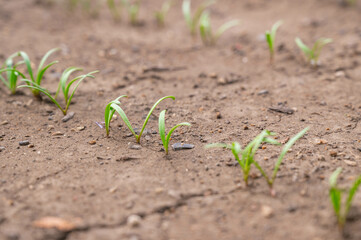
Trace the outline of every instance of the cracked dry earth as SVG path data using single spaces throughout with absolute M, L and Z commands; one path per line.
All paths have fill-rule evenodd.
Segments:
M 89 17 L 79 9 L 73 14 L 68 14 L 62 3 L 43 5 L 40 1 L 22 0 L 14 1 L 0 0 L 0 61 L 4 62 L 7 56 L 19 50 L 26 51 L 36 65 L 45 52 L 54 47 L 62 48 L 52 59 L 61 61 L 46 73 L 43 83 L 46 88 L 56 89 L 60 73 L 68 66 L 84 67 L 85 71 L 100 70 L 96 77 L 81 84 L 70 109 L 76 113 L 72 120 L 62 122 L 62 113 L 48 102 L 35 100 L 27 89 L 21 89 L 18 95 L 10 96 L 2 84 L 0 90 L 0 222 L 0 239 L 64 239 L 71 240 L 94 239 L 295 239 L 328 240 L 341 239 L 328 197 L 328 177 L 338 167 L 343 167 L 340 186 L 349 186 L 355 177 L 361 173 L 361 25 L 360 4 L 350 7 L 341 7 L 338 1 L 320 0 L 290 1 L 282 0 L 267 0 L 241 1 L 223 0 L 210 8 L 214 25 L 218 26 L 227 20 L 237 18 L 242 20 L 242 24 L 226 33 L 215 47 L 203 47 L 199 38 L 190 38 L 180 11 L 181 2 L 177 1 L 170 13 L 167 26 L 160 30 L 152 20 L 152 12 L 161 5 L 161 0 L 144 1 L 140 15 L 146 25 L 138 27 L 129 26 L 126 22 L 114 23 L 105 7 L 100 10 L 98 18 Z M 278 174 L 275 185 L 277 196 L 271 198 L 266 183 L 254 168 L 251 172 L 250 188 L 244 188 L 240 166 L 234 163 L 231 152 L 219 149 L 205 150 L 204 146 L 209 143 L 238 141 L 245 145 L 265 128 L 276 133 L 282 143 L 308 125 L 310 129 L 286 156 Z M 111 123 L 110 138 L 105 138 L 105 131 L 94 123 L 102 121 L 105 104 L 124 93 L 130 97 L 122 101 L 122 106 L 133 124 L 139 127 L 152 104 L 161 97 L 174 94 L 176 101 L 167 99 L 158 106 L 147 127 L 151 132 L 143 137 L 140 150 L 119 117 Z M 178 142 L 194 144 L 194 149 L 182 151 L 171 151 L 169 158 L 165 158 L 161 148 L 159 135 L 150 133 L 157 129 L 157 116 L 162 109 L 167 109 L 166 127 L 186 120 L 192 124 L 191 128 L 182 128 L 174 134 L 171 144 Z M 294 42 L 296 35 L 309 44 L 320 37 L 331 37 L 335 41 L 324 48 L 321 56 L 322 66 L 315 69 L 306 64 Z M 261 37 L 263 32 L 279 19 L 284 21 L 277 35 L 277 52 L 274 66 L 269 66 L 267 46 Z M 361 193 L 355 198 L 346 230 L 346 239 L 361 239 Z M 265 145 L 257 154 L 260 163 L 270 173 L 280 151 L 279 147 Z M 45 228 L 34 223 L 46 217 L 53 217 L 64 220 L 70 227 L 65 229 Z M 29 146 L 19 146 L 19 141 L 29 140 Z

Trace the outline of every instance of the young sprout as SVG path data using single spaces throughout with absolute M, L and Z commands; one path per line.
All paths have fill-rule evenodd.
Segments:
M 192 17 L 191 10 L 191 1 L 189 0 L 183 0 L 182 9 L 183 14 L 187 25 L 192 35 L 195 35 L 197 30 L 198 24 L 202 14 L 208 6 L 209 6 L 215 3 L 215 0 L 209 0 L 203 3 L 198 7 L 193 16 Z
M 165 18 L 171 7 L 173 3 L 173 0 L 168 0 L 163 3 L 161 9 L 155 12 L 155 16 L 157 24 L 160 26 L 164 26 L 165 24 Z
M 220 26 L 214 34 L 212 31 L 210 20 L 209 12 L 205 11 L 201 16 L 200 20 L 200 24 L 199 29 L 200 27 L 200 33 L 202 40 L 205 45 L 214 45 L 222 34 L 227 30 L 233 27 L 238 25 L 240 22 L 239 20 L 233 20 L 226 23 Z
M 296 43 L 298 47 L 302 50 L 308 61 L 311 65 L 317 66 L 319 63 L 319 61 L 318 61 L 322 48 L 327 44 L 331 43 L 332 41 L 332 39 L 328 38 L 321 38 L 317 40 L 311 49 L 303 43 L 301 39 L 297 37 L 295 40 Z
M 139 24 L 139 20 L 138 18 L 140 6 L 141 0 L 137 0 L 133 3 L 130 3 L 129 0 L 123 0 L 123 4 L 126 8 L 128 12 L 129 16 L 130 22 L 132 25 L 137 25 Z
M 21 61 L 15 64 L 13 62 L 13 57 L 17 56 L 15 55 L 17 54 L 13 54 L 6 60 L 4 66 L 3 64 L 3 69 L 0 70 L 0 80 L 6 85 L 9 90 L 10 90 L 11 94 L 16 94 L 17 82 L 19 76 L 26 78 L 25 77 L 22 73 L 15 69 L 24 62 Z M 1 74 L 4 73 L 5 73 L 6 77 L 3 77 Z
M 159 118 L 159 132 L 165 151 L 166 155 L 168 155 L 168 150 L 169 142 L 171 138 L 171 135 L 178 127 L 183 126 L 191 126 L 191 124 L 187 122 L 180 123 L 175 126 L 169 131 L 167 135 L 166 136 L 165 129 L 165 116 L 166 110 L 164 110 L 160 113 Z
M 344 234 L 344 228 L 347 218 L 348 213 L 352 204 L 352 201 L 358 189 L 361 184 L 361 175 L 355 180 L 347 195 L 346 201 L 343 205 L 342 202 L 342 198 L 343 194 L 345 191 L 337 186 L 337 179 L 343 168 L 339 168 L 333 172 L 329 179 L 330 188 L 329 192 L 329 196 L 336 216 L 340 232 Z
M 121 16 L 122 4 L 116 4 L 115 0 L 107 0 L 107 4 L 110 11 L 112 15 L 114 20 L 116 21 L 120 21 L 121 20 Z
M 56 49 L 52 49 L 45 54 L 41 60 L 35 75 L 31 65 L 31 62 L 28 56 L 25 52 L 21 51 L 12 55 L 13 57 L 17 56 L 21 56 L 22 57 L 27 69 L 30 79 L 27 80 L 29 81 L 24 81 L 30 86 L 35 86 L 35 88 L 31 88 L 34 96 L 39 99 L 41 98 L 40 93 L 41 91 L 36 87 L 40 87 L 42 82 L 43 76 L 47 69 L 58 62 L 59 61 L 54 61 L 46 65 L 45 64 L 46 60 L 48 59 L 50 55 L 59 50 L 59 49 L 54 48 Z
M 268 31 L 265 32 L 266 41 L 267 41 L 270 53 L 270 63 L 272 64 L 274 60 L 274 49 L 276 34 L 277 30 L 283 23 L 282 21 L 278 21 L 272 26 L 271 31 L 266 30 Z
M 246 187 L 248 186 L 248 182 L 249 174 L 252 165 L 254 161 L 254 157 L 261 144 L 265 142 L 273 144 L 279 144 L 278 142 L 273 139 L 267 137 L 275 135 L 269 131 L 265 130 L 264 130 L 242 150 L 241 145 L 237 142 L 233 142 L 232 144 L 218 143 L 217 143 L 206 145 L 206 148 L 211 148 L 218 147 L 228 149 L 230 149 L 235 158 L 238 162 L 242 169 L 243 173 L 243 177 Z
M 308 130 L 308 128 L 304 129 L 298 133 L 285 144 L 278 159 L 275 164 L 272 175 L 270 176 L 269 177 L 256 160 L 252 159 L 254 164 L 259 171 L 260 171 L 262 175 L 265 179 L 266 180 L 270 190 L 271 195 L 275 197 L 275 192 L 273 187 L 277 174 L 277 173 L 285 155 L 288 151 L 295 143 L 295 142 L 303 136 Z
M 26 79 L 21 80 L 27 83 L 27 85 L 22 85 L 17 88 L 20 88 L 25 87 L 37 90 L 37 91 L 41 92 L 50 98 L 51 101 L 61 110 L 64 115 L 66 115 L 72 99 L 74 95 L 76 90 L 81 82 L 86 78 L 88 77 L 92 78 L 96 78 L 91 74 L 97 73 L 99 71 L 94 71 L 87 74 L 76 77 L 67 83 L 68 80 L 70 76 L 73 72 L 82 70 L 82 69 L 74 67 L 68 67 L 63 73 L 60 79 L 59 84 L 58 90 L 55 96 L 51 96 L 51 95 L 47 89 L 43 88 L 39 85 L 38 84 Z M 60 89 L 61 88 L 64 98 L 65 104 L 64 109 L 56 99 Z M 77 83 L 73 89 L 70 95 L 70 87 L 71 87 L 73 83 Z
M 150 110 L 144 122 L 140 132 L 138 136 L 136 133 L 131 125 L 131 124 L 122 108 L 120 107 L 120 103 L 119 99 L 123 97 L 127 97 L 126 95 L 122 95 L 109 103 L 108 104 L 105 109 L 104 120 L 105 118 L 105 127 L 107 136 L 109 136 L 109 128 L 110 122 L 115 112 L 116 111 L 122 119 L 135 138 L 137 143 L 139 144 L 143 132 L 148 122 L 151 115 L 159 103 L 168 98 L 175 100 L 175 96 L 167 96 L 160 99 L 156 102 Z

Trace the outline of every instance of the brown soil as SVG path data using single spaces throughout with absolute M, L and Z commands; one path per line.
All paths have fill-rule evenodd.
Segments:
M 62 114 L 51 102 L 35 100 L 27 89 L 21 89 L 22 94 L 10 96 L 2 84 L 0 91 L 0 133 L 0 146 L 5 148 L 0 154 L 0 239 L 284 239 L 341 239 L 328 195 L 328 177 L 339 166 L 345 168 L 339 183 L 348 187 L 361 171 L 361 78 L 361 25 L 360 4 L 353 7 L 341 7 L 338 1 L 314 0 L 296 1 L 278 0 L 233 1 L 225 0 L 211 7 L 214 26 L 235 18 L 242 19 L 242 24 L 226 33 L 214 47 L 204 47 L 199 38 L 190 37 L 180 10 L 182 4 L 178 1 L 171 11 L 165 28 L 159 29 L 153 21 L 153 10 L 159 7 L 162 1 L 145 1 L 140 12 L 145 26 L 133 27 L 125 22 L 115 23 L 105 7 L 99 12 L 98 18 L 89 17 L 79 9 L 68 15 L 62 4 L 44 5 L 39 1 L 14 1 L 0 0 L 0 60 L 19 50 L 26 51 L 37 64 L 45 52 L 54 47 L 60 47 L 62 52 L 51 58 L 61 61 L 47 73 L 43 82 L 47 88 L 56 89 L 59 74 L 68 66 L 84 67 L 86 71 L 101 70 L 96 78 L 82 83 L 69 110 L 76 113 L 73 119 L 65 123 L 61 121 Z M 239 141 L 244 146 L 265 128 L 277 133 L 282 142 L 307 126 L 311 127 L 309 131 L 289 152 L 278 174 L 275 186 L 277 197 L 270 196 L 266 183 L 254 168 L 249 188 L 244 188 L 240 166 L 235 165 L 231 152 L 219 149 L 204 150 L 206 143 Z M 119 118 L 113 122 L 109 139 L 95 123 L 103 121 L 104 106 L 123 93 L 130 97 L 121 102 L 132 123 L 139 127 L 152 104 L 161 97 L 174 94 L 176 101 L 166 100 L 156 110 L 147 128 L 157 130 L 157 117 L 161 109 L 168 109 L 166 127 L 185 121 L 192 123 L 192 128 L 183 128 L 175 134 L 171 143 L 180 142 L 195 144 L 194 150 L 171 151 L 169 159 L 164 157 L 158 134 L 145 135 L 138 150 L 130 149 L 136 142 Z M 332 37 L 335 43 L 325 47 L 321 56 L 322 66 L 316 69 L 307 65 L 294 42 L 296 35 L 309 44 L 321 37 Z M 263 32 L 279 19 L 284 21 L 277 35 L 277 52 L 274 67 L 270 66 L 267 45 L 261 37 Z M 361 239 L 361 193 L 355 199 L 346 230 L 347 239 Z M 47 215 L 78 223 L 68 231 L 35 227 L 33 222 Z M 257 159 L 270 173 L 281 148 L 268 146 L 258 152 Z M 268 110 L 280 103 L 295 111 L 292 115 Z M 133 228 L 127 221 L 128 217 L 135 214 L 141 217 L 139 226 Z M 33 148 L 18 145 L 21 140 L 29 140 Z M 153 67 L 169 68 L 163 72 L 151 71 Z M 55 132 L 62 132 L 61 136 L 53 136 Z M 86 127 L 81 132 L 77 127 Z

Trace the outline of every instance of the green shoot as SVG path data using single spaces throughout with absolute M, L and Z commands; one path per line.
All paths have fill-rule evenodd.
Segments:
M 193 16 L 192 17 L 191 10 L 191 1 L 189 0 L 184 0 L 182 6 L 182 11 L 187 25 L 192 35 L 195 35 L 197 30 L 198 25 L 202 14 L 208 6 L 209 6 L 215 3 L 215 0 L 209 0 L 200 5 L 195 12 Z
M 332 42 L 332 39 L 328 38 L 321 38 L 317 40 L 311 49 L 303 43 L 301 39 L 300 38 L 296 38 L 295 41 L 297 45 L 303 52 L 306 57 L 308 62 L 312 65 L 317 66 L 319 63 L 319 61 L 318 61 L 322 48 L 326 45 Z
M 140 6 L 141 0 L 137 0 L 133 3 L 130 3 L 129 0 L 123 0 L 123 4 L 126 8 L 127 9 L 131 25 L 137 25 L 139 24 L 139 20 L 138 18 Z
M 109 128 L 110 122 L 115 111 L 117 112 L 124 122 L 135 138 L 137 143 L 139 144 L 143 132 L 148 122 L 151 115 L 159 103 L 168 98 L 175 100 L 175 96 L 167 96 L 160 99 L 156 102 L 150 110 L 144 122 L 141 130 L 139 134 L 140 135 L 136 134 L 128 118 L 123 110 L 120 106 L 119 98 L 125 97 L 127 96 L 123 95 L 112 101 L 106 106 L 105 111 L 104 120 L 105 118 L 105 125 L 107 136 L 109 135 Z
M 7 87 L 10 90 L 11 94 L 16 94 L 17 82 L 19 75 L 24 78 L 26 77 L 23 74 L 16 69 L 19 65 L 23 63 L 22 61 L 15 64 L 13 62 L 13 57 L 17 56 L 15 55 L 17 54 L 13 54 L 6 60 L 4 66 L 3 64 L 3 69 L 0 70 L 0 79 Z M 6 73 L 6 77 L 3 77 L 1 74 L 5 72 Z
M 43 76 L 47 69 L 58 62 L 59 61 L 54 61 L 46 65 L 45 64 L 46 60 L 50 57 L 50 55 L 59 50 L 59 49 L 54 48 L 56 49 L 52 49 L 45 54 L 41 60 L 35 75 L 34 76 L 34 71 L 31 65 L 31 62 L 28 56 L 25 52 L 21 51 L 12 55 L 13 57 L 17 56 L 21 56 L 22 57 L 27 69 L 30 79 L 26 82 L 29 86 L 33 86 L 40 87 L 42 82 Z M 40 93 L 41 91 L 36 88 L 31 88 L 32 92 L 35 97 L 40 99 L 41 98 Z
M 205 11 L 201 16 L 200 21 L 200 33 L 202 40 L 205 45 L 214 45 L 221 35 L 227 30 L 233 27 L 238 25 L 240 22 L 239 20 L 233 20 L 226 23 L 220 26 L 214 34 L 212 31 L 211 25 L 210 21 L 209 12 Z
M 238 162 L 242 169 L 243 173 L 243 177 L 246 187 L 248 186 L 248 182 L 249 174 L 252 165 L 254 161 L 254 157 L 261 144 L 265 142 L 273 144 L 279 144 L 278 142 L 273 139 L 267 137 L 275 135 L 269 131 L 265 130 L 264 130 L 242 150 L 241 145 L 237 142 L 233 142 L 232 144 L 218 143 L 210 144 L 205 147 L 207 148 L 211 148 L 218 147 L 228 149 L 230 149 L 235 158 Z
M 121 15 L 122 5 L 120 4 L 116 4 L 115 0 L 107 0 L 107 4 L 110 11 L 112 15 L 114 20 L 116 21 L 120 21 L 121 19 Z
M 99 71 L 94 71 L 87 74 L 78 76 L 73 79 L 68 83 L 67 82 L 71 74 L 76 71 L 82 70 L 83 69 L 72 67 L 68 67 L 63 73 L 60 79 L 59 83 L 59 87 L 57 92 L 55 96 L 51 96 L 51 95 L 47 89 L 43 88 L 39 85 L 27 79 L 23 79 L 22 82 L 23 81 L 28 85 L 22 85 L 17 88 L 21 88 L 25 87 L 29 88 L 34 89 L 44 94 L 49 97 L 50 100 L 61 110 L 64 115 L 66 115 L 72 99 L 74 95 L 76 90 L 81 82 L 87 77 L 94 78 L 93 74 L 98 72 Z M 61 88 L 64 98 L 65 102 L 65 106 L 64 109 L 56 99 L 60 88 Z M 72 91 L 70 91 L 70 88 L 74 82 L 76 84 Z
M 358 189 L 361 184 L 361 175 L 355 180 L 350 189 L 347 196 L 346 201 L 343 205 L 342 202 L 342 196 L 344 192 L 344 190 L 340 189 L 337 185 L 337 179 L 343 168 L 339 168 L 333 172 L 329 179 L 330 188 L 329 193 L 330 198 L 337 220 L 339 228 L 342 234 L 344 232 L 344 228 L 347 218 L 348 213 L 352 204 L 352 201 Z
M 170 9 L 173 4 L 173 0 L 168 0 L 163 3 L 161 9 L 155 12 L 155 16 L 158 26 L 164 26 L 165 24 L 165 18 Z
M 160 113 L 159 118 L 159 132 L 165 151 L 166 155 L 168 155 L 168 152 L 169 142 L 171 138 L 171 135 L 178 127 L 183 126 L 191 126 L 191 124 L 187 122 L 180 123 L 175 126 L 169 131 L 167 135 L 166 136 L 165 129 L 165 116 L 166 110 L 164 110 Z
M 271 64 L 273 63 L 274 59 L 274 49 L 276 34 L 277 30 L 283 23 L 282 21 L 278 21 L 272 26 L 271 31 L 269 31 L 267 30 L 265 34 L 266 40 L 268 44 L 270 53 L 270 60 Z
M 265 179 L 270 189 L 271 195 L 274 196 L 275 194 L 274 188 L 273 187 L 277 174 L 277 173 L 285 155 L 288 151 L 295 143 L 295 142 L 303 136 L 308 130 L 308 128 L 305 128 L 288 141 L 284 146 L 278 159 L 275 164 L 272 175 L 270 176 L 269 177 L 259 164 L 258 162 L 253 159 L 252 159 L 254 164 L 259 171 L 260 171 L 262 175 Z

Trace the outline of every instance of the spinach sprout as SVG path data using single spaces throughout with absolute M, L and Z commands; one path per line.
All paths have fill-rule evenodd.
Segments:
M 160 113 L 159 118 L 159 132 L 165 151 L 166 155 L 168 155 L 168 148 L 169 142 L 171 138 L 171 135 L 178 127 L 183 126 L 191 126 L 191 124 L 187 122 L 180 123 L 175 126 L 169 131 L 167 135 L 166 136 L 165 129 L 165 116 L 166 110 L 164 110 Z
M 329 179 L 330 188 L 329 192 L 329 196 L 336 216 L 339 228 L 339 229 L 343 234 L 344 232 L 344 228 L 347 218 L 348 213 L 352 204 L 352 201 L 358 189 L 361 184 L 361 175 L 353 182 L 352 186 L 349 190 L 347 195 L 346 202 L 345 201 L 343 205 L 342 203 L 342 198 L 343 194 L 345 191 L 337 186 L 337 179 L 343 168 L 339 168 L 333 172 Z
M 312 48 L 312 49 L 305 45 L 300 38 L 296 38 L 295 41 L 298 47 L 302 50 L 308 61 L 311 65 L 317 66 L 319 63 L 319 61 L 318 61 L 322 48 L 326 45 L 332 42 L 332 39 L 328 38 L 321 38 L 316 41 Z
M 189 0 L 184 0 L 182 6 L 182 11 L 187 25 L 192 35 L 195 35 L 197 30 L 198 25 L 202 14 L 208 6 L 209 6 L 215 3 L 215 0 L 209 0 L 201 4 L 197 9 L 194 14 L 195 15 L 192 15 L 191 10 L 191 1 Z
M 272 26 L 271 31 L 266 31 L 265 35 L 268 45 L 270 53 L 270 63 L 272 64 L 274 60 L 274 49 L 276 34 L 277 30 L 283 23 L 282 21 L 278 21 Z

